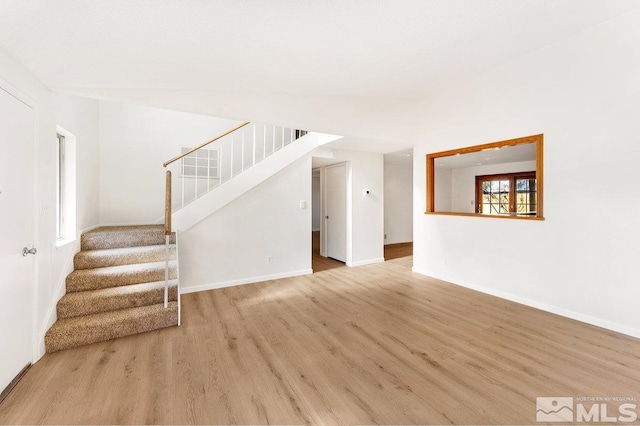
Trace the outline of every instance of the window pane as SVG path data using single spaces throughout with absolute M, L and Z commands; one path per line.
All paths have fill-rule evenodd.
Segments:
M 516 212 L 520 215 L 535 215 L 536 211 L 536 179 L 516 179 Z
M 502 214 L 507 214 L 509 211 L 509 194 L 510 180 L 488 180 L 486 181 L 482 181 L 482 196 L 481 213 L 486 214 L 491 214 L 495 215 Z

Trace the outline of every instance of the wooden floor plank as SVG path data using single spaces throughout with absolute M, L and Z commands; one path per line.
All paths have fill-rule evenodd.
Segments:
M 0 406 L 0 424 L 307 424 L 330 425 L 386 424 L 535 424 L 535 398 L 539 396 L 628 396 L 640 399 L 640 340 L 412 273 L 411 245 L 403 244 L 386 247 L 387 262 L 350 269 L 340 262 L 319 268 L 311 275 L 184 295 L 182 326 L 48 354 L 33 366 Z

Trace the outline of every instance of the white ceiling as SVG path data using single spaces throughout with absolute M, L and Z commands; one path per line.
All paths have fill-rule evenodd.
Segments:
M 435 167 L 443 169 L 452 169 L 465 168 L 483 165 L 487 165 L 509 163 L 527 161 L 536 161 L 536 143 L 528 143 L 513 146 L 509 146 L 485 151 L 480 151 L 445 157 L 435 158 Z
M 636 8 L 639 2 L 629 0 L 198 0 L 0 0 L 0 45 L 47 86 L 77 94 L 153 105 L 234 118 L 274 122 L 356 137 L 365 135 L 372 120 L 358 119 L 365 114 L 384 117 L 387 109 L 427 99 L 430 95 L 462 81 L 472 79 L 480 73 Z M 280 109 L 269 108 L 268 102 L 279 102 L 288 107 Z

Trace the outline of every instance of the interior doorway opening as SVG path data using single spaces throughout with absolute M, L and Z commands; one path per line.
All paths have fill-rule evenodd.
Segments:
M 346 266 L 347 250 L 347 163 L 325 159 L 314 159 L 312 174 L 312 195 L 311 199 L 312 217 L 312 268 L 315 273 Z

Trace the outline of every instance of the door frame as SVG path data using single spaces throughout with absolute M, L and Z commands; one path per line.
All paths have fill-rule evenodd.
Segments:
M 33 111 L 33 159 L 31 172 L 34 178 L 32 191 L 33 203 L 32 219 L 33 223 L 33 239 L 31 247 L 38 247 L 40 240 L 40 228 L 37 213 L 39 209 L 38 196 L 38 184 L 41 174 L 37 165 L 39 153 L 39 147 L 37 142 L 40 140 L 40 108 L 36 100 L 31 97 L 2 77 L 0 75 L 0 89 L 27 106 Z M 33 364 L 39 359 L 38 353 L 38 349 L 40 345 L 38 333 L 37 321 L 38 317 L 39 261 L 39 257 L 35 256 L 32 261 L 33 275 L 31 286 L 31 304 L 32 304 L 30 345 L 31 349 L 30 359 L 30 363 Z M 45 253 L 49 250 L 41 250 L 40 253 Z

